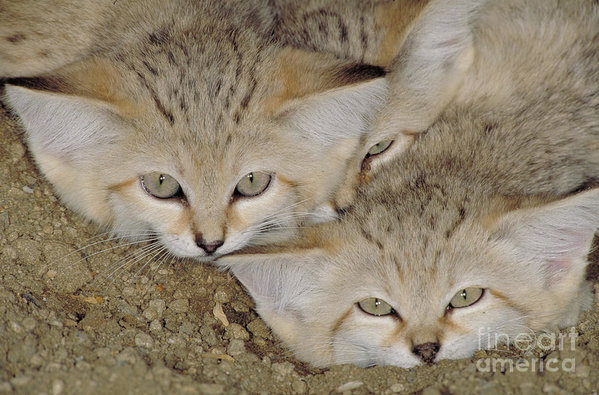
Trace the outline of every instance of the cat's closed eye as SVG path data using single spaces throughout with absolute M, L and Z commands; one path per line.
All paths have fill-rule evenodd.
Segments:
M 145 174 L 140 177 L 140 183 L 145 192 L 154 197 L 160 199 L 167 199 L 179 197 L 183 197 L 183 191 L 178 181 L 173 177 L 167 174 L 156 172 Z
M 446 309 L 451 310 L 455 308 L 461 308 L 470 306 L 479 301 L 482 297 L 484 293 L 484 289 L 473 287 L 463 289 L 454 295 Z

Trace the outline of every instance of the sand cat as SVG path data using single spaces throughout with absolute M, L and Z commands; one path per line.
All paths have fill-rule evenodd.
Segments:
M 378 176 L 358 189 L 356 200 L 339 221 L 304 230 L 300 241 L 276 248 L 247 250 L 244 254 L 220 258 L 249 290 L 257 304 L 257 311 L 299 358 L 321 367 L 338 363 L 353 363 L 361 366 L 394 365 L 403 367 L 471 356 L 479 347 L 492 347 L 489 338 L 504 340 L 520 333 L 573 325 L 592 299 L 585 275 L 587 257 L 599 220 L 599 189 L 586 189 L 599 175 L 599 8 L 595 1 L 553 2 L 543 0 L 487 2 L 445 0 L 432 3 L 407 38 L 403 61 L 392 78 L 405 79 L 434 90 L 395 103 L 395 114 L 388 106 L 385 122 L 397 121 L 398 130 L 404 126 L 406 111 L 418 104 L 427 106 L 415 112 L 425 129 L 405 153 L 387 162 Z M 446 6 L 463 13 L 459 18 L 440 11 Z M 435 87 L 426 84 L 430 81 L 441 81 Z M 457 78 L 460 82 L 447 97 Z
M 337 214 L 329 201 L 346 174 L 346 165 L 387 93 L 384 69 L 275 43 L 262 27 L 261 4 L 240 6 L 235 2 L 214 7 L 208 2 L 109 2 L 119 9 L 113 10 L 112 30 L 103 33 L 104 43 L 82 58 L 56 68 L 53 64 L 33 65 L 24 75 L 47 66 L 50 71 L 41 77 L 8 81 L 5 90 L 5 101 L 22 120 L 31 152 L 44 175 L 51 181 L 63 201 L 83 216 L 124 236 L 157 238 L 174 256 L 208 260 L 246 246 L 281 241 L 295 234 L 298 225 L 332 219 Z
M 336 58 L 365 65 L 373 65 L 389 69 L 410 25 L 426 4 L 424 0 L 377 1 L 313 0 L 299 3 L 280 0 L 280 1 L 244 3 L 234 2 L 225 6 L 225 10 L 235 11 L 218 15 L 240 30 L 250 29 L 266 37 L 275 39 L 282 45 L 298 49 L 330 54 Z M 3 11 L 0 15 L 0 77 L 18 77 L 38 75 L 85 58 L 91 54 L 101 54 L 126 41 L 137 41 L 140 30 L 152 31 L 154 27 L 151 21 L 148 26 L 139 25 L 139 20 L 143 20 L 146 9 L 140 9 L 126 2 L 100 1 L 66 1 L 57 6 L 53 0 L 39 1 L 29 5 L 32 0 L 21 2 L 0 1 Z M 339 210 L 351 202 L 355 187 L 375 175 L 379 165 L 385 159 L 401 153 L 411 140 L 393 142 L 397 131 L 381 134 L 362 134 L 358 149 L 349 159 L 343 182 L 331 199 L 329 206 Z M 304 60 L 308 68 L 310 62 L 322 62 L 318 58 L 307 56 Z M 362 67 L 362 72 L 373 72 L 376 68 Z M 376 156 L 386 150 L 385 158 Z M 57 24 L 61 26 L 60 32 L 55 28 Z

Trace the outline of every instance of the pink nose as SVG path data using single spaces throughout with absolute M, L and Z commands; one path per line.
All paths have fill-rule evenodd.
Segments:
M 213 241 L 209 242 L 206 242 L 201 235 L 197 235 L 196 238 L 196 243 L 198 247 L 202 249 L 209 255 L 215 252 L 218 248 L 224 244 L 224 241 L 220 240 Z

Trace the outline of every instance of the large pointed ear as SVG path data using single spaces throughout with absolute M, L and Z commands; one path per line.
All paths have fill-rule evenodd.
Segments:
M 584 277 L 585 269 L 588 264 L 587 256 L 590 250 L 595 233 L 599 225 L 599 187 L 537 208 L 512 211 L 499 219 L 494 232 L 497 239 L 509 242 L 513 246 L 519 262 L 530 266 L 544 282 L 546 288 L 556 290 L 572 285 L 577 286 Z
M 65 164 L 92 159 L 94 153 L 101 154 L 103 148 L 118 140 L 123 127 L 123 116 L 128 116 L 136 111 L 136 106 L 123 99 L 123 84 L 119 73 L 109 62 L 93 59 L 66 67 L 50 75 L 33 79 L 18 79 L 9 81 L 5 89 L 4 99 L 13 112 L 18 115 L 25 129 L 30 148 L 37 160 L 47 156 Z
M 305 317 L 305 306 L 309 306 L 309 299 L 314 293 L 317 287 L 319 261 L 321 258 L 319 249 L 295 249 L 289 250 L 254 252 L 243 252 L 239 254 L 221 257 L 217 260 L 217 265 L 228 268 L 245 287 L 255 302 L 257 311 L 263 319 L 283 341 L 291 345 L 295 344 L 305 326 L 308 317 Z
M 313 288 L 315 281 L 314 265 L 321 255 L 321 250 L 317 248 L 276 247 L 265 247 L 243 250 L 239 253 L 219 257 L 216 263 L 219 267 L 229 269 L 246 288 L 256 303 L 258 310 L 274 310 L 278 312 L 283 312 L 288 309 L 294 310 L 293 305 L 299 302 L 298 297 Z
M 380 67 L 343 61 L 326 54 L 290 48 L 286 48 L 279 53 L 277 60 L 279 65 L 273 84 L 277 87 L 265 106 L 271 117 L 286 127 L 291 128 L 298 138 L 305 139 L 322 144 L 329 145 L 345 138 L 356 138 L 365 133 L 376 113 L 387 98 L 387 83 L 384 78 L 385 70 Z
M 433 0 L 427 6 L 408 34 L 399 53 L 393 62 L 389 76 L 391 91 L 390 99 L 378 121 L 374 131 L 401 132 L 418 133 L 430 126 L 454 96 L 474 58 L 472 25 L 477 14 L 486 0 Z
M 59 163 L 72 164 L 92 159 L 94 152 L 100 152 L 102 148 L 115 142 L 119 137 L 117 131 L 123 126 L 119 121 L 120 117 L 115 110 L 109 103 L 99 100 L 45 89 L 44 84 L 40 84 L 33 88 L 8 84 L 5 89 L 5 101 L 13 112 L 18 115 L 24 127 L 30 149 L 38 162 L 46 158 L 52 158 Z

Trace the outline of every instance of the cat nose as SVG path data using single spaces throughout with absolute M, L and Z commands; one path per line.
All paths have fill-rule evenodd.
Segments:
M 196 235 L 196 245 L 200 248 L 202 249 L 209 255 L 215 252 L 218 248 L 224 244 L 224 241 L 220 240 L 212 241 L 210 242 L 206 242 L 201 235 Z
M 433 363 L 435 359 L 436 355 L 440 348 L 440 343 L 427 342 L 427 343 L 420 344 L 413 347 L 413 353 L 422 359 L 425 363 Z

